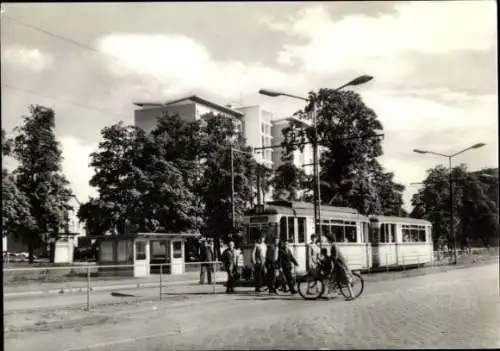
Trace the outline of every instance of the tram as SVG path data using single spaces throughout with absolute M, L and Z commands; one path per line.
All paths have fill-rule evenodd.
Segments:
M 421 264 L 428 262 L 432 259 L 433 251 L 431 236 L 432 226 L 428 221 L 409 218 L 377 216 L 364 216 L 354 209 L 345 207 L 325 206 L 321 205 L 321 231 L 322 245 L 327 243 L 327 236 L 334 237 L 351 269 L 363 270 L 373 267 L 398 266 Z M 240 246 L 243 259 L 243 271 L 251 272 L 251 257 L 254 246 L 261 234 L 266 236 L 266 242 L 272 242 L 277 235 L 281 240 L 287 240 L 299 264 L 296 268 L 296 274 L 306 273 L 307 247 L 311 240 L 311 235 L 315 233 L 314 218 L 314 208 L 312 204 L 303 202 L 273 201 L 265 204 L 256 206 L 245 214 L 244 219 L 246 231 Z M 244 279 L 252 279 L 246 273 Z

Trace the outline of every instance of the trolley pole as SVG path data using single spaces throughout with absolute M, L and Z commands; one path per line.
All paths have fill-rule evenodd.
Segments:
M 313 102 L 313 108 L 312 112 L 314 133 L 313 152 L 313 167 L 314 189 L 313 193 L 314 201 L 314 210 L 315 230 L 317 235 L 320 242 L 320 249 L 323 245 L 321 226 L 321 200 L 320 185 L 319 162 L 318 137 L 317 128 L 317 117 L 316 104 L 317 103 Z

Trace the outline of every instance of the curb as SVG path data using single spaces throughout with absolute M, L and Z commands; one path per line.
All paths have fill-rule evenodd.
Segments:
M 23 292 L 18 292 L 4 293 L 3 295 L 4 299 L 20 297 L 35 296 L 39 295 L 52 294 L 79 293 L 87 292 L 87 287 L 81 287 L 79 288 L 59 288 L 47 290 L 42 290 Z M 160 287 L 160 283 L 158 282 L 156 283 L 139 283 L 133 284 L 113 285 L 95 286 L 90 288 L 90 292 L 104 291 L 123 290 L 130 289 L 153 288 Z M 162 285 L 163 288 L 168 288 L 169 286 L 190 285 L 199 285 L 199 280 L 190 280 L 188 281 L 163 282 Z M 224 279 L 216 279 L 215 284 L 219 284 L 225 281 Z

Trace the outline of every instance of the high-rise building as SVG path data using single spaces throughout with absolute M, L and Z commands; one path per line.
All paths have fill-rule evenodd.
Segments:
M 233 120 L 236 130 L 241 133 L 243 130 L 243 113 L 237 111 L 227 106 L 220 105 L 195 95 L 164 103 L 158 102 L 137 102 L 133 103 L 141 109 L 135 110 L 134 123 L 137 126 L 148 132 L 152 130 L 157 123 L 157 119 L 165 113 L 172 115 L 177 115 L 183 120 L 192 122 L 201 119 L 209 113 L 213 113 L 214 115 L 221 114 Z
M 272 126 L 273 114 L 270 112 L 257 105 L 252 106 L 245 106 L 236 108 L 234 109 L 244 114 L 244 136 L 248 145 L 254 148 L 270 147 L 273 143 L 272 140 Z M 269 149 L 257 150 L 255 158 L 260 163 L 269 168 L 273 169 L 273 164 L 272 149 L 270 148 Z

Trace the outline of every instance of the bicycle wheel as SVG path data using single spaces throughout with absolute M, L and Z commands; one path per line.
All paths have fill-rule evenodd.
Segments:
M 324 294 L 325 290 L 325 284 L 323 280 L 312 276 L 306 276 L 298 281 L 298 291 L 301 297 L 307 300 L 315 300 L 319 298 Z
M 352 272 L 353 280 L 352 284 L 351 282 L 351 287 L 354 299 L 357 298 L 363 293 L 364 289 L 364 280 L 361 275 L 357 272 Z M 344 297 L 349 298 L 350 296 L 348 288 L 346 284 L 339 283 L 339 289 L 341 293 Z

